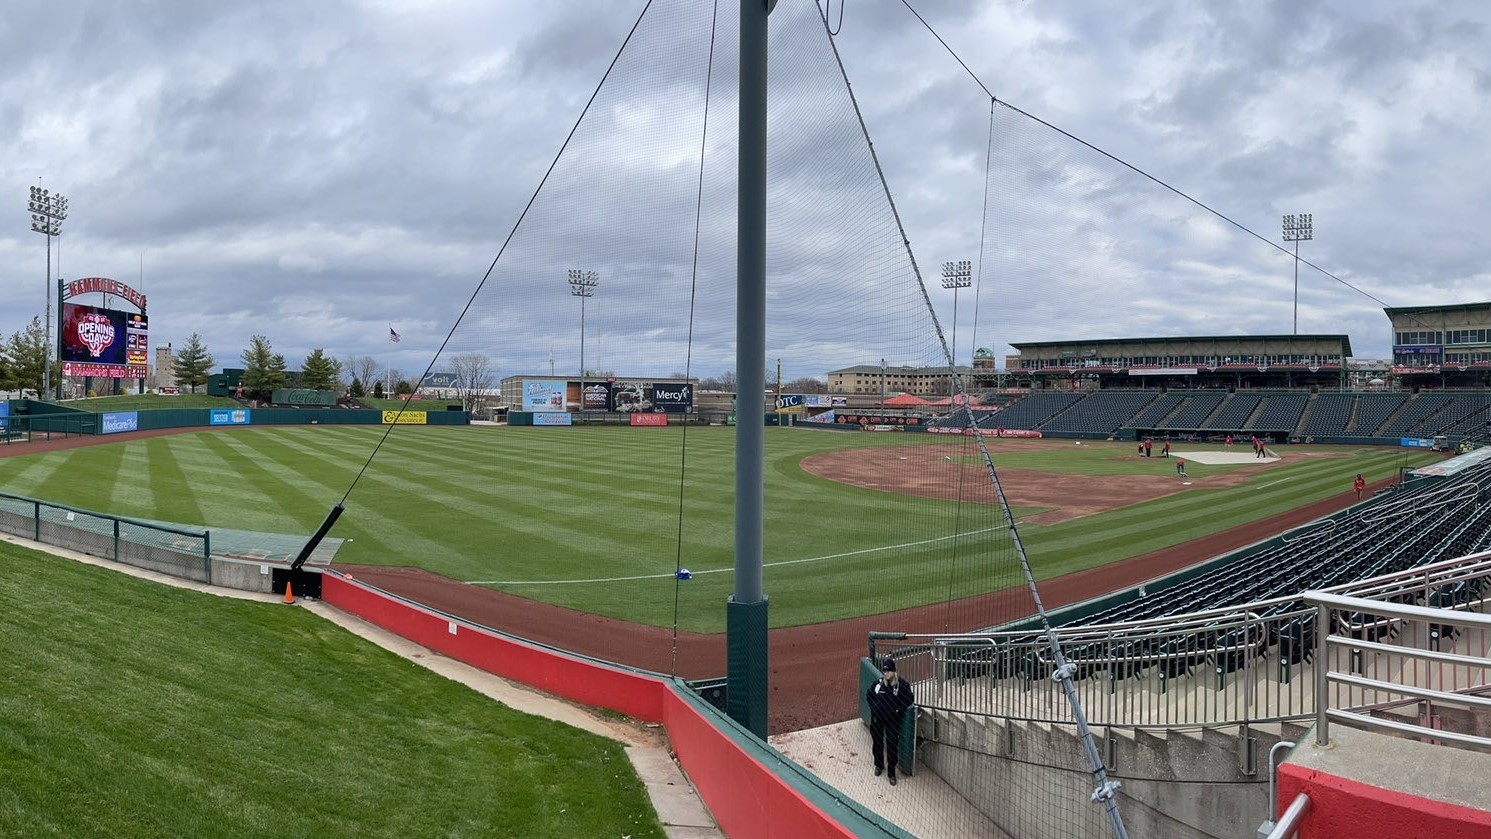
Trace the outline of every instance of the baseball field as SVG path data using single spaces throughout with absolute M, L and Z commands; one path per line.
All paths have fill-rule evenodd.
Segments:
M 308 535 L 362 472 L 332 536 L 346 540 L 336 557 L 338 565 L 409 566 L 537 601 L 639 623 L 703 633 L 721 632 L 733 561 L 733 431 L 724 427 L 691 429 L 442 427 L 396 429 L 369 463 L 384 428 L 321 426 L 201 431 L 131 439 L 0 459 L 0 479 L 8 492 L 117 515 L 240 530 Z M 978 451 L 968 438 L 768 428 L 765 559 L 773 626 L 804 625 L 947 602 L 1018 584 L 1010 540 Z M 1138 457 L 1130 443 L 994 440 L 988 443 L 1038 581 L 1175 546 L 1347 492 L 1357 472 L 1374 484 L 1439 456 L 1389 447 L 1284 447 L 1269 461 L 1208 465 L 1191 460 L 1183 480 L 1170 459 Z

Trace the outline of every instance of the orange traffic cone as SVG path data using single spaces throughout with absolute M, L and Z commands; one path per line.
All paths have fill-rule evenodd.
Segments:
M 293 604 L 295 601 L 293 591 L 293 584 L 291 580 L 287 578 L 285 586 L 284 603 L 287 604 Z

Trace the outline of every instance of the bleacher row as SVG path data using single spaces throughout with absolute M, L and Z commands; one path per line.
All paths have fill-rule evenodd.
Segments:
M 976 417 L 979 428 L 1037 430 L 1047 434 L 1112 435 L 1128 428 L 1138 434 L 1169 433 L 1236 434 L 1302 438 L 1359 437 L 1395 438 L 1478 433 L 1491 421 L 1491 393 L 1442 394 L 1257 392 L 1189 391 L 1168 392 L 1107 390 L 1088 393 L 1034 392 L 998 411 Z M 966 411 L 929 421 L 928 427 L 966 428 L 974 421 Z
M 1221 614 L 1212 626 L 1150 640 L 1130 634 L 1122 642 L 1093 642 L 1063 649 L 1080 679 L 1102 671 L 1111 679 L 1137 674 L 1153 666 L 1172 679 L 1202 665 L 1217 673 L 1232 673 L 1257 656 L 1274 656 L 1282 667 L 1309 659 L 1315 643 L 1315 617 L 1300 598 L 1303 592 L 1352 583 L 1491 548 L 1491 464 L 1490 460 L 1438 482 L 1396 492 L 1389 499 L 1318 522 L 1269 547 L 1178 584 L 1139 594 L 1134 599 L 1062 624 L 1066 627 L 1111 627 L 1206 612 Z M 995 649 L 987 660 L 990 674 L 996 679 L 1050 671 L 1046 655 L 1004 654 Z M 1479 580 L 1430 591 L 1420 605 L 1449 608 L 1481 597 Z M 1374 639 L 1382 625 L 1369 615 L 1345 617 L 1345 630 L 1364 641 Z M 1232 610 L 1246 610 L 1257 619 L 1240 629 Z M 1018 641 L 1004 650 L 1040 648 Z

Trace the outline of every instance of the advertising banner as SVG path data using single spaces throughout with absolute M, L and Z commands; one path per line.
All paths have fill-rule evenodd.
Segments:
M 566 411 L 566 382 L 557 380 L 523 380 L 523 411 L 537 413 Z
M 573 418 L 571 414 L 567 413 L 537 413 L 533 415 L 533 426 L 571 426 Z
M 421 387 L 432 388 L 456 388 L 458 379 L 455 373 L 432 373 L 421 379 Z
M 5 418 L 9 417 L 9 402 L 0 402 L 0 430 L 9 430 L 9 425 Z
M 427 412 L 423 411 L 382 411 L 382 424 L 404 424 L 423 425 L 427 424 Z
M 62 376 L 143 379 L 148 377 L 148 367 L 140 366 L 129 366 L 90 364 L 63 361 L 61 365 Z
M 134 431 L 138 430 L 138 412 L 118 412 L 114 413 L 102 413 L 101 418 L 100 434 L 109 434 Z
M 251 418 L 251 412 L 247 409 L 212 409 L 208 420 L 210 425 L 249 425 Z
M 1425 438 L 1400 438 L 1400 446 L 1412 448 L 1432 448 L 1433 440 Z
M 617 381 L 610 384 L 610 403 L 607 410 L 614 412 L 652 412 L 653 387 L 651 383 L 638 381 Z
M 811 408 L 828 408 L 833 407 L 832 398 L 826 394 L 810 394 L 804 396 L 804 406 Z
M 678 384 L 654 383 L 652 387 L 652 404 L 654 410 L 669 413 L 689 413 L 693 407 L 693 386 L 689 384 Z
M 668 424 L 667 415 L 662 413 L 632 413 L 629 418 L 631 427 L 666 427 Z
M 859 414 L 837 413 L 835 417 L 835 424 L 857 424 L 862 426 L 871 425 L 889 425 L 919 427 L 923 422 L 922 418 L 917 417 L 895 416 L 872 414 Z
M 778 414 L 799 414 L 803 412 L 804 399 L 803 395 L 783 394 L 776 397 L 776 409 Z
M 584 386 L 581 399 L 582 409 L 586 411 L 608 411 L 611 398 L 609 385 L 605 382 L 591 382 L 587 381 Z

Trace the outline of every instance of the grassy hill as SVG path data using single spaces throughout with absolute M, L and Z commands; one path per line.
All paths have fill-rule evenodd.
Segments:
M 551 721 L 521 714 L 395 656 L 299 608 L 223 599 L 177 590 L 0 542 L 0 638 L 7 639 L 0 670 L 0 836 L 132 837 L 241 836 L 372 837 L 451 836 L 663 836 L 663 830 L 620 744 Z

